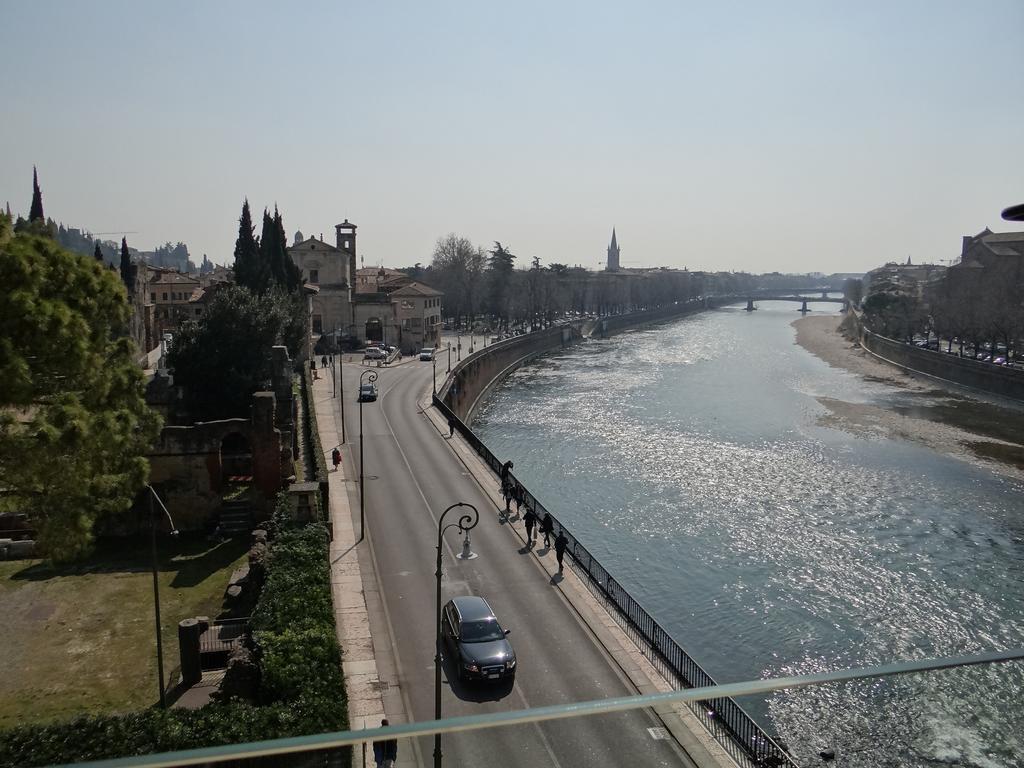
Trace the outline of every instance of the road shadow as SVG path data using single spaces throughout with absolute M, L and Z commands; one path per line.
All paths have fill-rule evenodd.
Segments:
M 557 585 L 561 583 L 564 579 L 564 575 L 557 572 L 551 576 L 550 583 L 553 585 Z
M 508 678 L 498 681 L 464 681 L 458 679 L 455 661 L 449 658 L 450 653 L 446 653 L 442 659 L 442 667 L 446 681 L 454 695 L 461 700 L 480 703 L 490 701 L 498 701 L 510 694 L 514 686 L 514 678 Z
M 551 547 L 549 543 L 548 545 L 545 545 L 537 550 L 536 554 L 540 557 L 546 556 L 551 551 Z
M 519 548 L 518 553 L 522 555 L 526 555 L 530 553 L 533 549 L 533 543 L 526 543 L 523 547 Z

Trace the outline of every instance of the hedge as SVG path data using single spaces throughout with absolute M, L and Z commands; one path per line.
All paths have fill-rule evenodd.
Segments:
M 0 732 L 0 766 L 35 766 L 137 755 L 344 730 L 348 729 L 347 700 L 341 668 L 341 651 L 336 638 L 330 587 L 330 574 L 326 528 L 318 523 L 293 527 L 277 518 L 269 549 L 266 580 L 252 618 L 254 644 L 261 673 L 260 706 L 239 700 L 215 701 L 198 710 L 152 708 L 123 715 L 85 716 L 61 723 L 22 726 Z M 351 761 L 347 752 L 333 758 Z M 277 764 L 288 765 L 288 759 L 279 756 Z
M 306 440 L 306 449 L 312 453 L 315 472 L 315 481 L 319 484 L 322 509 L 329 510 L 329 478 L 325 455 L 319 434 L 315 411 L 312 374 L 308 368 L 304 366 L 301 393 L 303 401 L 303 427 Z

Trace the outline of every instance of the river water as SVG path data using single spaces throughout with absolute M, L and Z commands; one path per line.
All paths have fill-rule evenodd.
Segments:
M 719 683 L 1024 646 L 1024 487 L 987 469 L 901 439 L 850 434 L 830 426 L 818 397 L 897 408 L 913 407 L 923 396 L 831 367 L 795 344 L 793 304 L 762 301 L 754 314 L 737 307 L 707 312 L 658 327 L 585 343 L 543 357 L 514 373 L 483 407 L 473 427 L 497 456 L 515 460 L 515 473 Z M 781 734 L 803 766 L 819 765 L 818 750 L 837 749 L 837 766 L 1024 766 L 1024 665 L 1008 664 L 867 682 L 825 686 L 740 701 L 770 732 Z M 834 305 L 810 305 L 828 313 Z

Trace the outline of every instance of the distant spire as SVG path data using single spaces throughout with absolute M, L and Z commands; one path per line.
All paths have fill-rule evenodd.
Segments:
M 619 271 L 619 260 L 620 250 L 617 241 L 616 232 L 613 226 L 613 232 L 610 245 L 607 250 L 607 260 L 606 271 Z
M 33 165 L 33 193 L 29 217 L 29 221 L 45 221 L 43 210 L 40 187 L 39 187 L 36 167 Z

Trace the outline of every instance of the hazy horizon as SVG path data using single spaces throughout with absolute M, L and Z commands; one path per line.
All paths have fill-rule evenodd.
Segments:
M 452 231 L 486 248 L 501 240 L 525 266 L 532 259 L 598 267 L 615 226 L 624 265 L 760 272 L 862 272 L 888 261 L 940 262 L 958 256 L 962 234 L 1020 229 L 998 217 L 1002 207 L 1024 201 L 1024 159 L 1018 151 L 1024 103 L 1011 78 L 1024 67 L 1024 4 L 1010 0 L 975 4 L 908 2 L 830 6 L 811 2 L 748 8 L 740 4 L 642 3 L 630 6 L 523 3 L 493 9 L 466 4 L 340 7 L 326 2 L 285 8 L 267 3 L 158 6 L 127 2 L 4 4 L 0 64 L 9 75 L 0 130 L 0 201 L 25 214 L 30 200 L 32 165 L 38 165 L 45 213 L 66 225 L 102 232 L 128 231 L 131 246 L 147 251 L 166 241 L 187 243 L 193 259 L 230 264 L 242 199 L 248 197 L 255 213 L 278 204 L 290 241 L 296 229 L 332 240 L 334 223 L 356 222 L 365 265 L 429 263 L 436 239 Z

